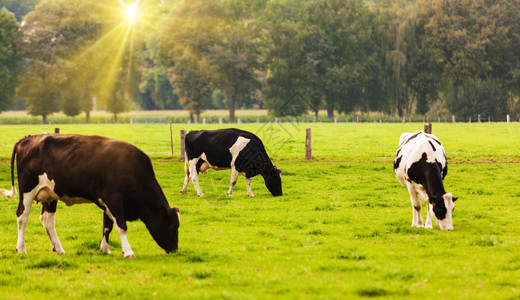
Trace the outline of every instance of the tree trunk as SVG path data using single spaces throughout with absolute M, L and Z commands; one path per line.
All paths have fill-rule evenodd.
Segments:
M 229 122 L 231 123 L 235 123 L 235 107 L 236 95 L 234 92 L 231 96 L 229 104 Z
M 197 111 L 195 115 L 196 115 L 196 123 L 200 124 L 200 111 Z
M 332 120 L 334 117 L 334 106 L 329 104 L 327 107 L 327 115 L 328 119 Z
M 42 116 L 42 124 L 48 124 L 47 115 L 45 114 L 43 115 Z
M 119 123 L 118 118 L 118 117 L 117 113 L 114 113 L 114 123 Z
M 91 119 L 90 118 L 90 110 L 86 110 L 88 111 L 85 111 L 86 115 L 86 124 L 90 124 Z

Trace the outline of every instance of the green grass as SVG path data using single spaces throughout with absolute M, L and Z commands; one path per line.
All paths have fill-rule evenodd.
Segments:
M 507 299 L 520 297 L 520 226 L 517 221 L 520 213 L 520 149 L 520 124 L 433 124 L 433 131 L 443 142 L 450 163 L 445 185 L 447 190 L 459 197 L 453 217 L 454 232 L 411 228 L 412 211 L 407 190 L 398 183 L 393 174 L 392 162 L 400 133 L 422 129 L 422 124 L 284 124 L 241 124 L 241 128 L 255 132 L 263 139 L 277 166 L 283 170 L 284 196 L 273 198 L 268 192 L 259 176 L 251 181 L 256 198 L 248 199 L 243 178 L 239 178 L 232 199 L 226 196 L 230 171 L 210 171 L 199 180 L 206 197 L 198 198 L 191 183 L 185 196 L 179 194 L 183 180 L 183 165 L 178 156 L 178 129 L 219 128 L 215 125 L 174 126 L 175 155 L 171 155 L 168 125 L 60 125 L 61 133 L 99 134 L 130 141 L 152 156 L 157 177 L 171 204 L 179 206 L 181 213 L 179 252 L 167 255 L 153 240 L 142 222 L 129 223 L 129 240 L 137 259 L 123 259 L 117 232 L 111 234 L 111 256 L 99 252 L 103 212 L 94 206 L 85 204 L 67 207 L 60 202 L 56 218 L 57 231 L 66 253 L 60 257 L 53 253 L 51 244 L 38 218 L 41 207 L 34 204 L 27 230 L 27 255 L 16 254 L 16 200 L 0 199 L 0 299 L 88 298 L 149 299 L 202 299 L 314 298 L 326 299 L 378 298 Z M 0 126 L 0 187 L 10 187 L 9 160 L 14 142 L 24 135 L 54 130 L 54 126 Z M 312 128 L 314 161 L 304 161 L 304 140 L 306 127 Z

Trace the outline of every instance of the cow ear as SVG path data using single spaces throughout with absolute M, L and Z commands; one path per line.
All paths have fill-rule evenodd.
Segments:
M 454 197 L 452 199 L 454 203 L 458 198 L 459 197 Z

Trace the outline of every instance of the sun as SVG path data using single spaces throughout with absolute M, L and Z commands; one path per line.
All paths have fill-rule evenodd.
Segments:
M 139 7 L 137 2 L 134 3 L 129 5 L 125 5 L 125 11 L 126 19 L 131 25 L 135 25 L 139 17 Z

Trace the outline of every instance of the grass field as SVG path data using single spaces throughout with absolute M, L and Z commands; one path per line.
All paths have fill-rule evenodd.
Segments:
M 423 129 L 420 123 L 396 124 L 320 124 L 271 124 L 240 124 L 241 128 L 257 133 L 263 140 L 274 162 L 283 172 L 284 196 L 273 198 L 268 192 L 259 176 L 251 181 L 255 199 L 247 198 L 244 180 L 240 177 L 232 198 L 225 196 L 229 183 L 229 171 L 210 171 L 199 179 L 205 198 L 198 198 L 191 183 L 187 195 L 180 195 L 184 174 L 178 146 L 179 129 L 218 128 L 218 124 L 174 126 L 174 156 L 171 152 L 169 125 L 59 125 L 62 133 L 98 134 L 128 141 L 136 145 L 152 157 L 157 177 L 170 203 L 179 206 L 181 213 L 179 252 L 168 255 L 155 243 L 141 221 L 129 223 L 129 241 L 136 255 L 136 259 L 124 259 L 120 252 L 120 242 L 116 231 L 111 236 L 111 255 L 104 255 L 99 250 L 102 227 L 102 212 L 96 206 L 86 204 L 67 207 L 60 202 L 56 218 L 56 228 L 66 253 L 60 257 L 53 253 L 51 244 L 39 220 L 40 205 L 34 205 L 27 229 L 27 255 L 16 254 L 16 200 L 0 199 L 0 299 L 80 299 L 108 297 L 122 299 L 225 299 L 302 298 L 335 299 L 370 298 L 512 299 L 520 297 L 520 226 L 517 221 L 520 213 L 520 124 L 433 124 L 433 131 L 445 146 L 449 163 L 449 171 L 445 181 L 445 188 L 459 198 L 453 215 L 454 232 L 411 228 L 412 211 L 408 194 L 393 175 L 392 162 L 400 133 Z M 2 125 L 0 129 L 0 187 L 10 187 L 9 161 L 13 144 L 24 135 L 55 131 L 53 126 L 24 125 L 14 126 Z M 304 161 L 305 128 L 312 128 L 314 161 Z

